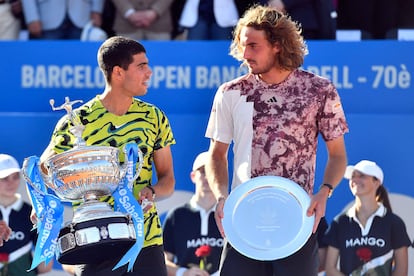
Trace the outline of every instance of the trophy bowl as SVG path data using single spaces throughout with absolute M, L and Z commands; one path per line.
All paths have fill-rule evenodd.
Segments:
M 96 198 L 102 196 L 111 195 L 124 175 L 127 169 L 121 167 L 118 163 L 119 150 L 117 148 L 108 146 L 82 146 L 56 155 L 51 157 L 44 162 L 48 174 L 43 174 L 47 186 L 51 189 L 61 198 L 68 201 L 86 200 L 91 196 Z

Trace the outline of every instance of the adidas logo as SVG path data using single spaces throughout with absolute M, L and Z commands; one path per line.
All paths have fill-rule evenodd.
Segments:
M 276 103 L 277 101 L 276 97 L 275 98 L 274 96 L 266 101 L 269 103 Z

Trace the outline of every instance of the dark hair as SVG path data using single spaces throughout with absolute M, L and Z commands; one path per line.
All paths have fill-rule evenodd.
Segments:
M 376 194 L 376 198 L 377 202 L 381 202 L 389 211 L 392 211 L 391 204 L 389 198 L 388 193 L 386 189 L 382 183 L 377 189 Z
M 255 5 L 248 9 L 245 13 L 239 20 L 235 28 L 233 35 L 233 39 L 230 48 L 230 55 L 238 60 L 243 61 L 243 52 L 242 45 L 240 45 L 240 36 L 241 30 L 245 27 L 251 27 L 257 30 L 264 30 L 267 39 L 271 45 L 278 45 L 281 51 L 276 55 L 277 63 L 282 69 L 292 70 L 298 68 L 303 65 L 304 57 L 308 52 L 307 47 L 301 34 L 301 28 L 300 24 L 294 21 L 288 16 L 274 8 L 266 6 Z
M 133 56 L 140 53 L 146 53 L 144 46 L 138 42 L 132 39 L 125 37 L 119 36 L 115 36 L 106 40 L 99 48 L 97 58 L 99 66 L 108 82 L 112 81 L 111 80 L 111 75 L 114 67 L 119 66 L 127 71 L 129 65 L 133 62 Z

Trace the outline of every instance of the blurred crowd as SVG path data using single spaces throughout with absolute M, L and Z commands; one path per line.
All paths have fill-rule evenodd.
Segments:
M 269 0 L 107 0 L 47 0 L 43 1 L 31 0 L 0 0 L 0 40 L 68 39 L 91 40 L 101 40 L 116 35 L 121 35 L 140 40 L 224 40 L 231 39 L 233 28 L 246 9 L 255 4 L 265 4 L 273 6 L 286 13 L 301 24 L 303 36 L 308 40 L 317 39 L 336 39 L 337 30 L 358 31 L 361 39 L 397 39 L 399 29 L 414 29 L 414 0 L 398 0 L 394 1 L 378 0 Z

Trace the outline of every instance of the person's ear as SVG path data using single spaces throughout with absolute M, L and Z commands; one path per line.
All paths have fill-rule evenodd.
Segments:
M 190 174 L 190 178 L 193 183 L 195 183 L 195 171 L 191 171 Z
M 380 181 L 380 180 L 375 177 L 373 177 L 374 182 L 377 184 L 377 188 L 381 186 L 382 185 Z
M 118 79 L 123 76 L 123 69 L 119 66 L 114 66 L 112 72 L 112 79 L 116 78 L 117 79 Z

